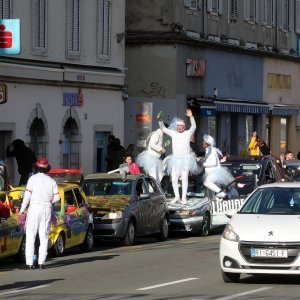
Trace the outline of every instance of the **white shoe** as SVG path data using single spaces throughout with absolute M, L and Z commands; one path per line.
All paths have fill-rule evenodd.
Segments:
M 183 204 L 187 204 L 188 202 L 186 198 L 184 199 L 182 199 L 181 203 Z
M 170 201 L 170 204 L 174 204 L 178 202 L 180 199 L 176 197 Z
M 224 198 L 228 196 L 227 195 L 225 192 L 220 192 L 216 194 L 216 197 L 220 198 Z

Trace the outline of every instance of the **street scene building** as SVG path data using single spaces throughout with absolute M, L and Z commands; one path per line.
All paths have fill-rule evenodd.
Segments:
M 282 1 L 190 0 L 175 1 L 167 0 L 138 2 L 129 0 L 126 3 L 126 65 L 128 69 L 125 80 L 129 97 L 125 105 L 125 116 L 131 121 L 125 123 L 125 140 L 142 146 L 149 127 L 139 121 L 137 125 L 135 119 L 140 113 L 141 107 L 151 108 L 154 117 L 151 126 L 157 128 L 155 114 L 160 111 L 164 111 L 166 123 L 176 116 L 183 117 L 186 106 L 192 108 L 197 122 L 197 142 L 201 145 L 203 133 L 208 133 L 216 139 L 219 148 L 231 154 L 247 154 L 247 147 L 254 129 L 270 146 L 273 155 L 277 155 L 288 150 L 299 153 L 299 86 L 296 81 L 299 77 L 300 65 L 299 55 L 300 11 L 299 1 Z
M 20 19 L 21 43 L 21 52 L 17 55 L 0 55 L 0 80 L 6 89 L 7 101 L 0 106 L 0 158 L 4 160 L 6 146 L 14 139 L 22 139 L 36 153 L 37 157 L 48 157 L 52 167 L 75 168 L 83 168 L 86 173 L 105 170 L 105 161 L 107 137 L 112 132 L 123 141 L 124 111 L 122 89 L 124 84 L 125 16 L 125 1 L 111 1 L 105 0 L 91 1 L 70 0 L 66 1 L 30 0 L 22 1 L 0 0 L 0 18 L 5 19 Z M 8 164 L 12 184 L 16 183 L 18 175 L 14 159 L 9 159 Z

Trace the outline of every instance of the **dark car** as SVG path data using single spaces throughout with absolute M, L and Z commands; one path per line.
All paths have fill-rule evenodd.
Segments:
M 124 177 L 124 175 L 115 173 L 110 174 L 104 173 L 86 175 L 82 185 L 82 189 L 86 196 L 93 212 L 94 228 L 94 236 L 104 238 L 116 238 L 122 240 L 124 245 L 133 245 L 136 236 L 142 236 L 155 234 L 158 240 L 166 240 L 168 237 L 168 231 L 169 215 L 166 203 L 166 198 L 161 188 L 152 177 L 142 174 L 129 175 Z
M 237 182 L 236 188 L 240 196 L 246 195 L 246 196 L 252 192 L 258 186 L 265 184 L 277 182 L 288 182 L 292 181 L 291 176 L 283 169 L 278 161 L 275 157 L 271 156 L 230 156 L 226 161 L 221 163 L 221 165 L 229 169 L 232 174 Z
M 295 181 L 300 181 L 300 160 L 296 160 L 296 159 L 294 160 L 288 160 L 284 162 L 284 166 L 287 172 L 292 176 L 292 180 Z

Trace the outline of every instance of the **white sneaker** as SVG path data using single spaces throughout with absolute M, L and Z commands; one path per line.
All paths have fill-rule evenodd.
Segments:
M 184 199 L 182 199 L 181 203 L 183 204 L 187 204 L 188 203 L 186 198 Z
M 224 198 L 228 196 L 227 195 L 225 192 L 220 192 L 216 194 L 216 197 L 220 198 Z
M 174 204 L 178 202 L 180 199 L 175 197 L 175 198 L 170 201 L 170 204 Z

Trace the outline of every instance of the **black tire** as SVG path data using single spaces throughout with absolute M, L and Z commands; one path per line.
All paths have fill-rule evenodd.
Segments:
M 85 239 L 83 243 L 80 248 L 82 252 L 90 252 L 93 248 L 94 242 L 93 231 L 91 227 L 92 226 L 89 226 L 86 233 Z
M 128 225 L 127 230 L 125 236 L 122 241 L 122 244 L 125 246 L 133 246 L 135 241 L 135 228 L 134 224 L 130 221 Z
M 224 272 L 221 270 L 222 277 L 224 282 L 227 283 L 235 283 L 239 282 L 240 277 L 240 273 L 232 273 Z
M 63 255 L 65 251 L 65 241 L 64 237 L 61 232 L 52 248 L 52 252 L 54 256 L 58 257 Z
M 26 240 L 26 236 L 24 235 L 22 239 L 18 253 L 15 257 L 15 261 L 17 262 L 24 263 L 26 261 L 25 250 Z
M 210 232 L 211 227 L 210 220 L 210 214 L 207 212 L 206 212 L 203 217 L 203 220 L 201 229 L 200 234 L 203 236 L 208 236 Z
M 160 228 L 160 232 L 156 235 L 157 240 L 160 241 L 166 241 L 168 238 L 169 233 L 168 228 L 168 221 L 166 217 L 164 217 L 161 222 Z

